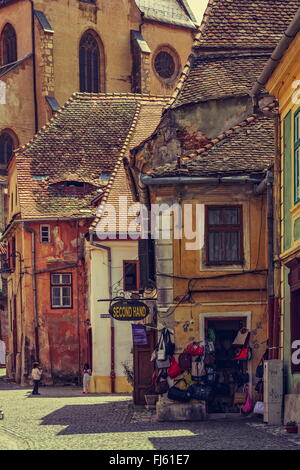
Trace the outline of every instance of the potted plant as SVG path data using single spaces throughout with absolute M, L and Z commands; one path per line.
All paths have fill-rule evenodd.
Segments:
M 145 401 L 148 406 L 155 406 L 158 399 L 158 396 L 155 391 L 153 387 L 154 386 L 151 386 L 147 388 L 145 392 Z
M 296 422 L 294 421 L 290 421 L 286 424 L 285 428 L 288 433 L 297 433 L 298 431 L 298 427 Z

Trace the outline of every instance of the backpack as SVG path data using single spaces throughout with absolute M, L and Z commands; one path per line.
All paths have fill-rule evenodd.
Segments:
M 178 360 L 181 370 L 190 370 L 192 366 L 192 357 L 191 355 L 184 352 L 180 354 Z

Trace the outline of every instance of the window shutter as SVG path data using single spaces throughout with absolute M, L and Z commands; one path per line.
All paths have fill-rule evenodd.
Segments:
M 140 285 L 141 289 L 144 289 L 152 287 L 155 280 L 155 259 L 154 240 L 150 238 L 146 239 L 139 239 L 139 251 L 140 273 Z

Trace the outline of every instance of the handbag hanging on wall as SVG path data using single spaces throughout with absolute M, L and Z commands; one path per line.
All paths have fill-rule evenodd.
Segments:
M 176 360 L 175 360 L 174 356 L 171 356 L 170 359 L 170 366 L 168 369 L 168 375 L 170 378 L 174 378 L 176 377 L 182 372 L 180 367 Z

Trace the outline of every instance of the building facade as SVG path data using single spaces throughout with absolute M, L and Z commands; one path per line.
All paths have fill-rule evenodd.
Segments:
M 297 59 L 300 47 L 300 14 L 299 9 L 286 32 L 286 36 L 282 38 L 272 55 L 270 62 L 263 71 L 264 75 L 259 78 L 257 85 L 254 89 L 255 95 L 259 100 L 261 86 L 265 86 L 271 95 L 275 96 L 279 103 L 278 133 L 280 137 L 280 143 L 277 161 L 278 185 L 276 196 L 280 210 L 280 217 L 278 229 L 280 243 L 278 256 L 274 259 L 280 273 L 280 283 L 281 291 L 280 302 L 281 306 L 280 343 L 280 357 L 284 360 L 285 422 L 293 420 L 299 423 L 300 385 L 300 343 L 299 298 L 299 279 L 298 275 L 299 265 L 298 261 L 300 241 L 299 225 L 300 221 L 299 188 L 299 121 L 300 111 L 299 90 L 300 70 L 299 63 Z

